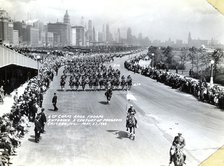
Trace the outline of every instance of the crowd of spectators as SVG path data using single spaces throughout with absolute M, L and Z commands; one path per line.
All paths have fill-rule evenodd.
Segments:
M 200 101 L 209 103 L 217 106 L 222 109 L 224 109 L 224 91 L 221 86 L 215 85 L 211 86 L 207 83 L 205 79 L 200 79 L 198 80 L 193 78 L 180 75 L 176 73 L 171 73 L 167 71 L 158 69 L 151 67 L 143 67 L 138 64 L 139 60 L 143 57 L 135 57 L 134 59 L 127 61 L 125 61 L 124 65 L 126 69 L 133 71 L 133 72 L 138 73 L 156 80 L 159 82 L 169 86 L 175 89 L 179 89 L 180 91 L 191 94 L 196 97 Z
M 43 98 L 43 94 L 46 92 L 49 87 L 50 83 L 53 79 L 54 75 L 60 66 L 61 59 L 54 56 L 51 56 L 45 61 L 41 68 L 39 72 L 39 80 L 37 76 L 29 80 L 27 86 L 24 91 L 25 92 L 21 95 L 19 97 L 17 92 L 13 98 L 14 103 L 10 112 L 3 115 L 0 119 L 0 131 L 1 129 L 0 138 L 0 165 L 6 165 L 10 163 L 10 156 L 16 153 L 16 149 L 21 143 L 21 139 L 28 130 L 31 125 L 30 123 L 34 123 L 35 129 L 35 141 L 38 142 L 40 137 L 39 134 L 44 132 L 43 129 L 44 121 L 43 123 L 44 110 L 42 107 Z M 41 112 L 37 110 L 41 108 Z

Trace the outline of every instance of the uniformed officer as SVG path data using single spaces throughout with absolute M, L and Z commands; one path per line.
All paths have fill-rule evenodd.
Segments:
M 171 150 L 176 148 L 176 147 L 178 144 L 180 148 L 182 151 L 185 145 L 185 140 L 182 136 L 182 133 L 178 133 L 177 137 L 176 135 L 173 141 L 172 145 L 170 149 L 170 163 L 168 164 L 171 164 L 173 160 L 173 154 L 171 154 Z M 185 165 L 186 156 L 183 152 L 184 162 Z

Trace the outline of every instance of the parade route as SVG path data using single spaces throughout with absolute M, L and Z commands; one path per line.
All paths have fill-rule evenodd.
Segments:
M 23 139 L 22 146 L 18 148 L 17 156 L 12 158 L 13 166 L 40 166 L 38 165 L 55 166 L 79 165 L 86 166 L 125 166 L 130 165 L 135 166 L 139 165 L 144 166 L 148 165 L 153 166 L 167 166 L 169 162 L 169 149 L 174 137 L 181 131 L 186 141 L 185 152 L 187 156 L 186 166 L 197 166 L 223 145 L 224 135 L 220 132 L 224 127 L 224 115 L 222 111 L 214 106 L 199 101 L 192 96 L 171 88 L 142 75 L 133 73 L 124 69 L 123 63 L 128 57 L 116 59 L 111 65 L 115 64 L 125 76 L 130 74 L 133 80 L 134 85 L 130 92 L 136 100 L 127 101 L 127 91 L 114 91 L 110 104 L 106 103 L 105 91 L 71 91 L 67 83 L 64 91 L 60 91 L 60 78 L 63 68 L 60 68 L 58 76 L 56 76 L 50 86 L 50 88 L 44 96 L 44 101 L 43 105 L 48 121 L 46 128 L 46 133 L 41 135 L 41 139 L 39 143 L 34 143 L 34 132 L 32 126 L 29 133 Z M 132 103 L 137 111 L 136 117 L 138 121 L 138 127 L 136 130 L 136 139 L 133 141 L 128 138 L 125 126 L 126 110 Z M 51 100 L 56 91 L 58 98 L 58 111 L 53 111 Z

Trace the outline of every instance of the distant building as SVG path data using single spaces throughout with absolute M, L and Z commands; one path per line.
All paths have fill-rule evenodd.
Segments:
M 132 32 L 130 26 L 127 30 L 127 44 L 131 45 L 133 41 L 132 40 Z
M 176 46 L 179 47 L 183 47 L 183 41 L 181 40 L 176 40 Z
M 17 22 L 13 22 L 13 26 L 14 30 L 18 30 L 19 36 L 19 44 L 27 44 L 27 39 L 28 41 L 27 36 L 26 28 L 27 26 L 24 21 L 20 22 L 21 21 L 15 21 Z
M 13 30 L 13 44 L 14 46 L 18 46 L 19 44 L 19 31 L 17 30 Z
M 7 35 L 8 37 L 7 36 L 9 44 L 12 45 L 13 43 L 13 21 L 9 19 L 8 24 L 8 30 Z
M 209 41 L 208 40 L 194 39 L 191 38 L 191 33 L 189 33 L 188 38 L 188 46 L 190 47 L 194 47 L 192 46 L 197 47 L 201 47 L 203 45 L 208 46 L 209 45 Z
M 46 45 L 47 47 L 51 47 L 54 46 L 54 34 L 51 32 L 47 32 L 46 35 Z
M 0 43 L 7 43 L 7 44 L 9 43 L 8 38 L 8 26 L 9 18 L 8 13 L 4 10 L 0 10 Z
M 88 35 L 88 39 L 90 43 L 91 42 L 93 41 L 93 31 L 92 20 L 89 20 L 88 23 L 88 33 L 87 31 Z
M 103 42 L 103 33 L 102 32 L 98 32 L 98 42 Z
M 59 22 L 53 23 L 48 23 L 47 28 L 48 32 L 52 32 L 54 35 L 54 45 L 57 46 L 65 46 L 70 45 L 71 41 L 71 28 L 70 21 L 67 9 L 66 12 L 64 16 L 64 21 L 63 23 Z
M 69 38 L 70 38 L 68 30 L 68 25 L 63 23 L 58 22 L 56 23 L 49 23 L 48 26 L 48 32 L 50 32 L 54 33 L 54 39 L 57 41 L 53 42 L 58 45 L 56 46 L 65 46 L 70 44 Z
M 64 16 L 64 23 L 66 24 L 70 24 L 70 18 L 68 14 L 68 13 L 67 9 L 66 12 Z
M 93 26 L 93 34 L 92 32 L 93 36 L 92 41 L 95 42 L 96 42 L 96 37 L 95 28 Z
M 106 42 L 109 42 L 110 40 L 110 31 L 109 26 L 110 25 L 106 24 Z
M 72 45 L 75 46 L 83 46 L 85 45 L 84 38 L 85 34 L 84 31 L 84 27 L 82 26 L 73 26 L 72 29 Z
M 39 46 L 39 29 L 31 26 L 32 25 L 28 25 L 27 28 L 27 40 L 28 38 L 27 43 L 27 45 L 30 46 L 35 47 Z

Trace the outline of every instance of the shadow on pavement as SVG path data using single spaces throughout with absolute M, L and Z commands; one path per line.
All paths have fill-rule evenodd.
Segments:
M 48 109 L 48 111 L 54 111 L 54 109 Z
M 35 138 L 31 138 L 27 139 L 31 142 L 37 143 L 35 141 Z
M 30 135 L 31 138 L 35 138 L 35 135 Z
M 100 101 L 99 103 L 106 105 L 108 105 L 107 101 Z
M 112 130 L 107 130 L 107 132 L 111 132 L 115 134 L 115 136 L 116 134 L 118 139 L 129 138 L 128 133 L 126 131 Z

